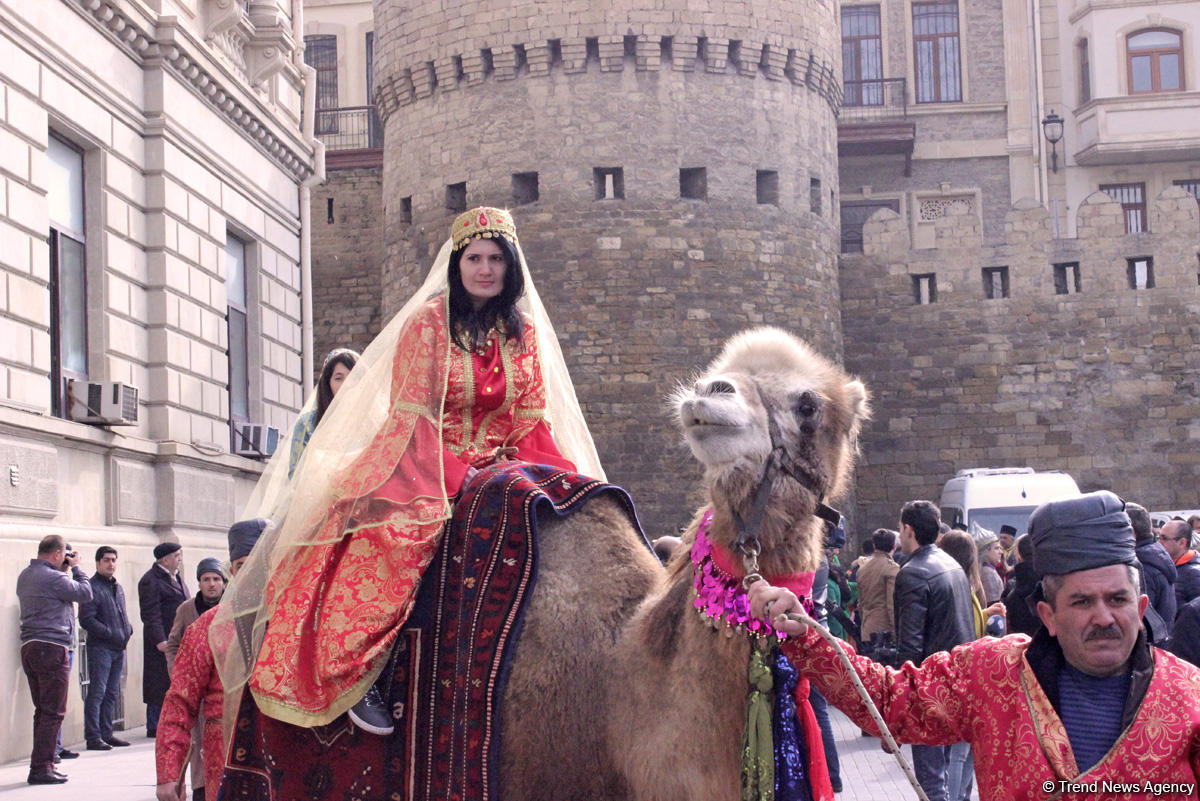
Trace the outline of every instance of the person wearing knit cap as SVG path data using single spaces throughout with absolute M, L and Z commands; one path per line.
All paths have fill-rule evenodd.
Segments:
M 218 608 L 215 603 L 183 630 L 180 644 L 174 660 L 171 687 L 165 699 L 155 746 L 157 781 L 156 796 L 159 801 L 182 801 L 183 774 L 193 733 L 197 734 L 198 753 L 203 767 L 203 777 L 198 779 L 193 761 L 193 801 L 216 798 L 224 762 L 221 721 L 224 705 L 224 690 L 218 674 L 209 640 L 209 633 Z M 266 518 L 236 522 L 228 531 L 230 573 L 235 577 L 269 522 Z M 216 559 L 204 559 L 197 570 L 222 570 Z
M 160 542 L 153 550 L 155 562 L 139 580 L 138 587 L 140 617 L 143 624 L 143 701 L 146 705 L 146 732 L 148 737 L 154 737 L 162 702 L 170 683 L 170 676 L 165 654 L 169 632 L 178 606 L 190 596 L 180 569 L 183 557 L 182 547 L 178 542 Z
M 849 658 L 897 741 L 941 745 L 964 739 L 973 746 L 980 801 L 1046 798 L 1126 798 L 1195 797 L 1200 783 L 1200 669 L 1147 643 L 1141 620 L 1148 598 L 1139 594 L 1132 529 L 1122 501 L 1111 492 L 1103 491 L 1038 506 L 1029 522 L 1034 569 L 1041 581 L 1037 611 L 1044 627 L 1032 638 L 1022 634 L 977 640 L 893 671 L 851 652 Z M 782 649 L 800 672 L 859 725 L 873 734 L 878 731 L 836 654 L 815 632 L 785 616 L 801 605 L 789 591 L 759 581 L 750 588 L 752 611 L 791 635 Z
M 179 605 L 175 612 L 173 625 L 167 640 L 165 653 L 169 672 L 173 673 L 175 660 L 185 631 L 204 613 L 218 604 L 224 592 L 227 581 L 225 572 L 220 560 L 214 557 L 205 557 L 198 562 L 196 573 L 199 589 L 196 594 Z M 194 800 L 204 798 L 206 785 L 202 752 L 202 722 L 198 721 L 192 732 L 192 748 L 190 767 Z M 212 794 L 215 798 L 215 787 Z

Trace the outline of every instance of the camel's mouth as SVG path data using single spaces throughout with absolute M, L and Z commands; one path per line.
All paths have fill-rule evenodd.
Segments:
M 706 398 L 692 398 L 681 403 L 679 407 L 679 419 L 684 432 L 689 435 L 702 436 L 721 433 L 738 433 L 750 426 L 753 421 L 745 408 L 735 402 L 726 401 L 722 402 Z

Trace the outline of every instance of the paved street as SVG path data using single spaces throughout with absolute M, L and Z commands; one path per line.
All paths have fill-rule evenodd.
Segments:
M 27 762 L 23 761 L 0 766 L 0 796 L 7 801 L 154 801 L 153 743 L 144 737 L 144 728 L 119 734 L 133 743 L 132 747 L 105 752 L 86 752 L 82 743 L 70 746 L 82 754 L 78 759 L 64 762 L 58 767 L 72 777 L 67 784 L 55 786 L 30 786 L 26 784 Z M 894 758 L 883 753 L 877 739 L 862 737 L 857 728 L 837 710 L 831 709 L 841 762 L 844 791 L 838 797 L 838 801 L 901 801 L 916 797 Z

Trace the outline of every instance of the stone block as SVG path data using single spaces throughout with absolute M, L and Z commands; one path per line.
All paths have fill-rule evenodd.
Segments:
M 4 480 L 0 482 L 0 512 L 20 517 L 53 518 L 59 511 L 59 469 L 57 448 L 8 437 L 0 437 L 0 468 L 4 475 Z M 10 394 L 10 398 L 21 401 L 25 399 Z M 12 385 L 12 376 L 10 367 L 10 390 Z M 15 475 L 15 486 L 12 479 Z
M 155 467 L 151 463 L 122 458 L 112 455 L 110 459 L 109 481 L 108 525 L 125 525 L 146 526 L 155 524 L 158 505 Z
M 5 86 L 4 90 L 5 108 L 5 121 L 9 127 L 38 147 L 44 152 L 48 138 L 48 116 L 45 108 L 30 96 L 11 86 Z

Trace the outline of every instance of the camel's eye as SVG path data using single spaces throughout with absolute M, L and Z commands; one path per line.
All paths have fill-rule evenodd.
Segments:
M 724 380 L 718 379 L 710 382 L 707 389 L 709 395 L 718 394 L 736 394 L 736 389 L 732 384 Z
M 821 404 L 821 399 L 817 394 L 810 391 L 806 391 L 798 397 L 795 406 L 795 411 L 798 417 L 804 420 L 811 418 L 819 412 Z

